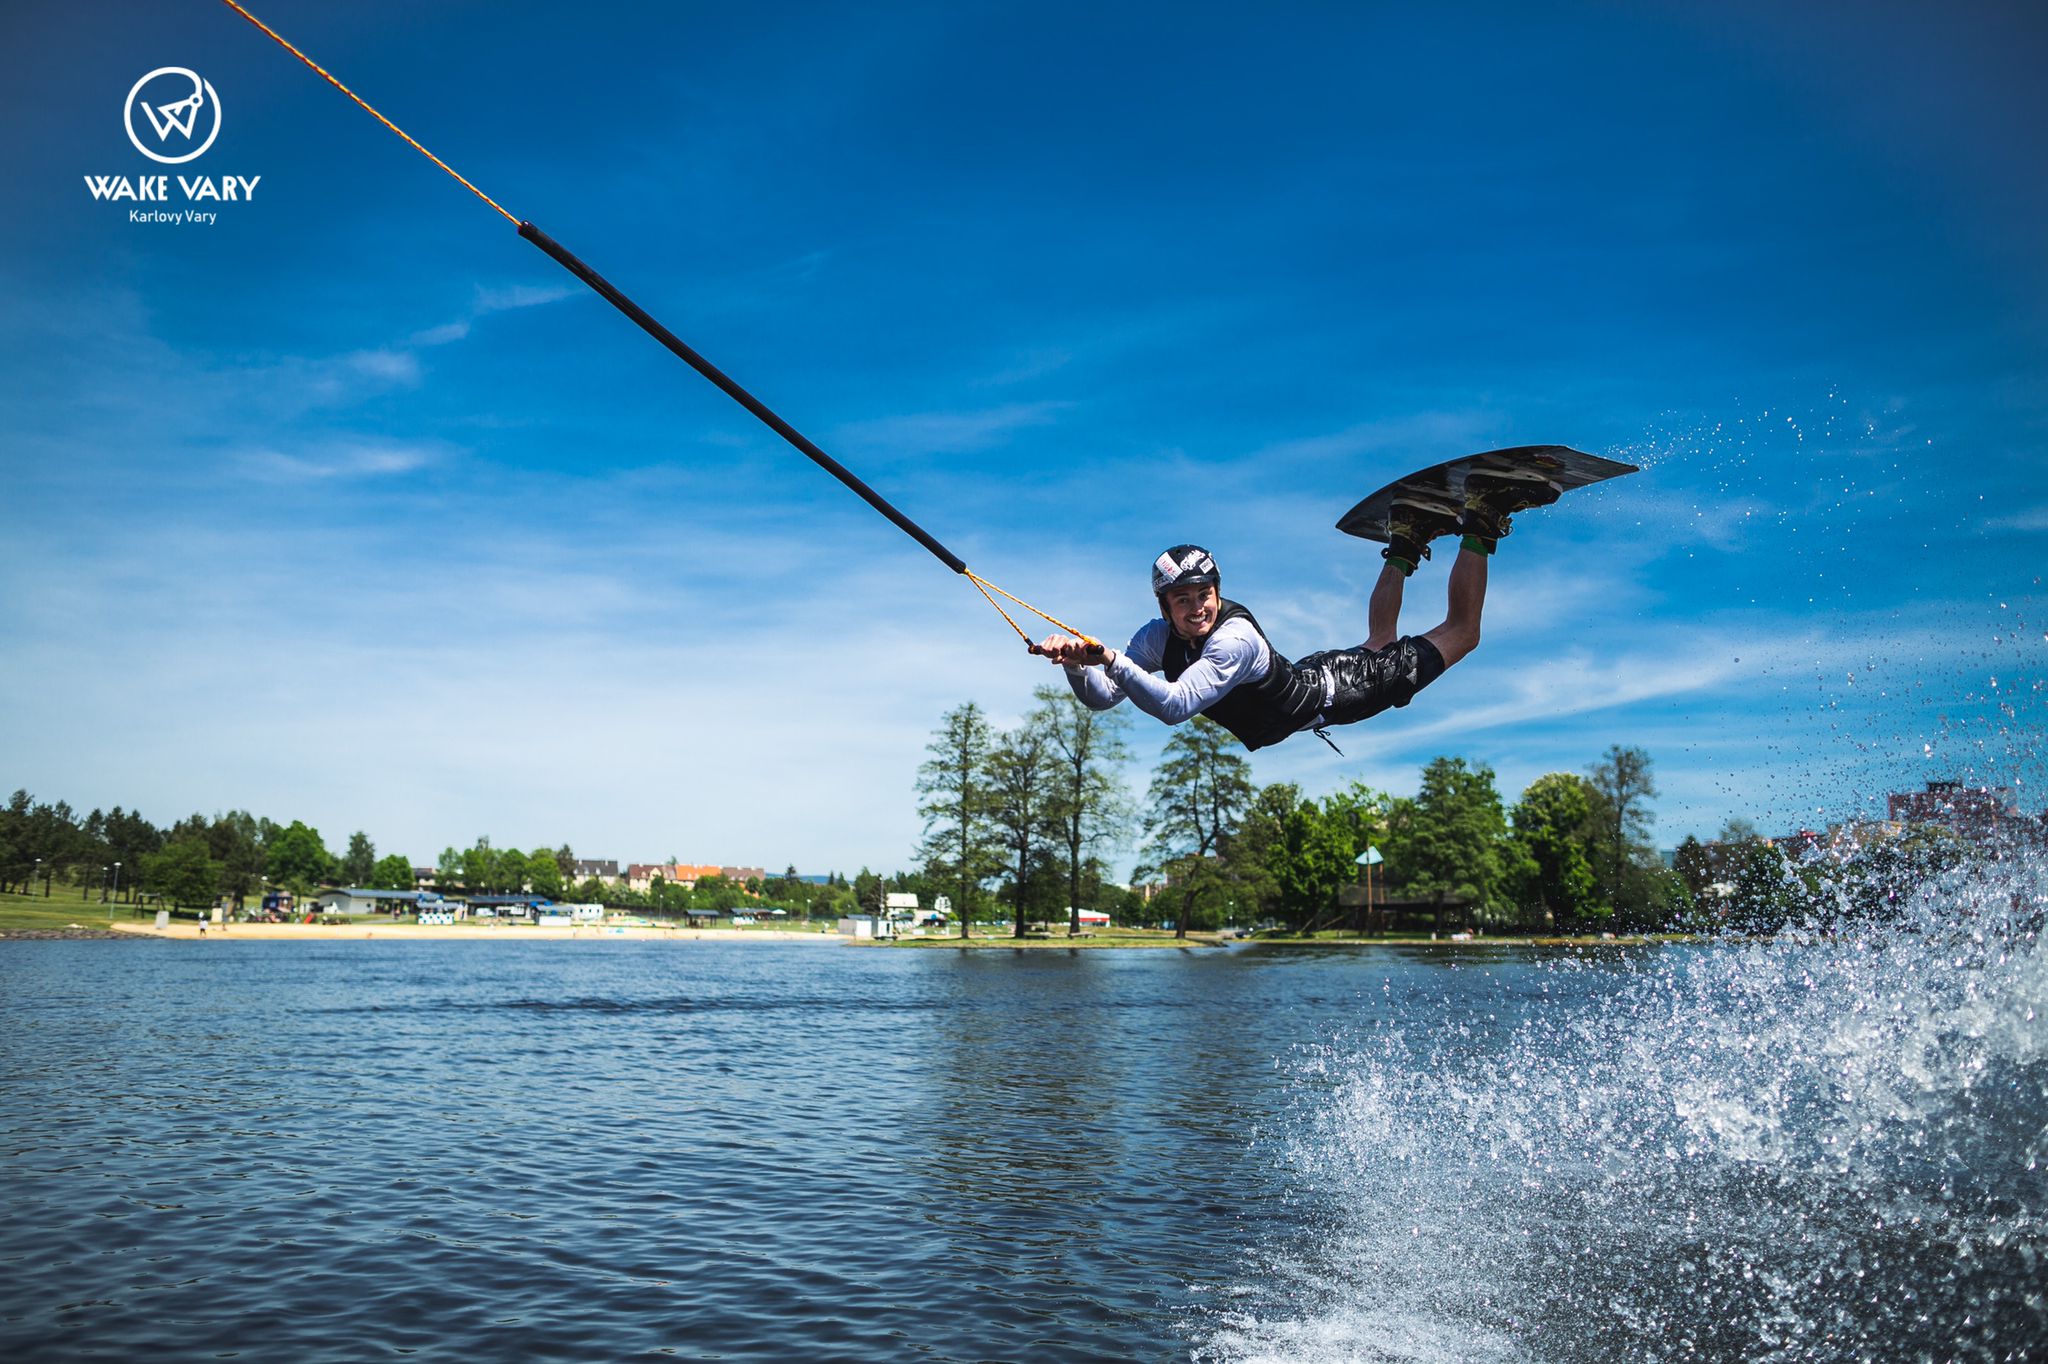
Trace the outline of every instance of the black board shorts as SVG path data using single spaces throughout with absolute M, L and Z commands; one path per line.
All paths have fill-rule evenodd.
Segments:
M 1345 725 L 1364 720 L 1388 708 L 1404 706 L 1446 670 L 1446 661 L 1432 642 L 1420 636 L 1406 636 L 1376 651 L 1364 645 L 1312 654 L 1297 661 L 1295 667 L 1325 671 L 1335 689 L 1323 711 L 1325 725 Z

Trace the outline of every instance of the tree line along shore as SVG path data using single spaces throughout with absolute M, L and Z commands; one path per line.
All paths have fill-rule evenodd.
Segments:
M 1616 744 L 1580 771 L 1543 774 L 1508 803 L 1487 764 L 1441 755 L 1422 766 L 1414 796 L 1379 791 L 1359 781 L 1317 798 L 1286 782 L 1259 786 L 1228 733 L 1202 718 L 1174 730 L 1137 803 L 1124 713 L 1088 711 L 1063 689 L 1046 687 L 1019 723 L 1001 729 L 972 701 L 946 712 L 933 732 L 914 786 L 924 833 L 907 870 L 807 878 L 796 873 L 626 885 L 576 875 L 579 860 L 568 845 L 524 851 L 480 838 L 468 849 L 444 848 L 426 880 L 448 895 L 531 894 L 675 920 L 691 913 L 780 912 L 798 922 L 885 914 L 891 893 L 946 908 L 948 925 L 964 937 L 975 924 L 999 926 L 1019 938 L 1048 931 L 1080 935 L 1079 910 L 1095 909 L 1120 927 L 1185 934 L 1235 930 L 1302 938 L 1427 930 L 1534 936 L 1766 930 L 1791 920 L 1882 910 L 1907 882 L 1956 866 L 1984 850 L 1936 825 L 1835 840 L 1821 857 L 1811 839 L 1766 838 L 1738 817 L 1714 840 L 1685 839 L 1668 859 L 1654 847 L 1654 762 L 1643 749 Z M 303 895 L 329 885 L 414 892 L 423 882 L 410 857 L 380 853 L 366 831 L 352 833 L 337 856 L 314 827 L 236 810 L 159 825 L 124 807 L 85 813 L 17 789 L 0 814 L 0 888 L 115 906 L 244 906 L 274 890 Z M 1132 884 L 1112 879 L 1109 858 L 1135 850 Z

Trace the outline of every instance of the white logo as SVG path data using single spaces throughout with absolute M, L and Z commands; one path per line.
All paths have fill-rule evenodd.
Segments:
M 163 67 L 150 72 L 137 81 L 129 93 L 124 108 L 124 124 L 130 141 L 144 156 L 160 163 L 174 165 L 192 161 L 209 150 L 221 128 L 221 107 L 213 87 L 192 70 L 181 67 Z M 210 115 L 211 125 L 202 143 L 179 156 L 152 149 L 138 133 L 133 116 L 139 103 L 159 146 L 191 144 L 203 117 Z M 158 77 L 179 77 L 183 80 L 164 80 L 152 94 L 169 95 L 168 101 L 152 104 L 137 99 Z M 174 133 L 180 141 L 171 142 Z

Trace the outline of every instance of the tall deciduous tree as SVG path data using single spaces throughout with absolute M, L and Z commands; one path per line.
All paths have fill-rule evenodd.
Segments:
M 497 855 L 488 836 L 480 836 L 474 845 L 461 853 L 461 877 L 464 887 L 473 893 L 495 894 L 498 883 Z
M 1087 707 L 1063 687 L 1041 686 L 1033 694 L 1040 704 L 1025 723 L 1045 733 L 1057 768 L 1050 811 L 1056 841 L 1064 852 L 1070 937 L 1078 934 L 1084 870 L 1097 849 L 1121 845 L 1132 812 L 1119 775 L 1130 756 L 1125 734 L 1129 718 L 1120 710 L 1096 711 Z
M 1003 849 L 1011 880 L 1013 936 L 1024 937 L 1047 846 L 1054 832 L 1053 815 L 1055 770 L 1053 748 L 1045 731 L 1028 721 L 995 742 L 988 757 L 991 829 Z
M 1592 799 L 1584 781 L 1572 773 L 1551 773 L 1538 778 L 1526 788 L 1512 813 L 1514 835 L 1524 859 L 1524 876 L 1518 877 L 1524 908 L 1536 910 L 1557 925 L 1571 925 L 1598 912 L 1593 875 L 1582 838 L 1592 812 Z
M 212 857 L 221 864 L 221 885 L 223 893 L 232 896 L 239 907 L 249 895 L 255 892 L 265 868 L 262 822 L 246 811 L 236 810 L 215 817 L 207 831 L 207 839 Z
M 334 862 L 318 832 L 301 821 L 295 820 L 273 837 L 267 850 L 268 874 L 271 880 L 302 894 L 329 880 L 333 874 Z
M 386 890 L 409 891 L 415 889 L 415 880 L 409 860 L 401 854 L 388 854 L 374 864 L 366 883 L 370 888 Z
M 927 748 L 928 759 L 920 766 L 916 788 L 925 829 L 921 852 L 928 874 L 951 892 L 962 938 L 968 936 L 980 885 L 1000 868 L 1002 851 L 993 826 L 993 797 L 988 770 L 994 739 L 985 716 L 975 703 L 969 702 L 946 713 Z
M 179 906 L 210 904 L 218 892 L 220 866 L 210 857 L 208 845 L 203 836 L 191 835 L 168 843 L 161 851 L 145 855 L 141 860 L 141 880 L 145 887 L 164 896 Z
M 1501 851 L 1507 835 L 1506 820 L 1489 765 L 1470 766 L 1463 758 L 1437 757 L 1424 767 L 1420 789 L 1413 801 L 1395 801 L 1387 866 L 1393 880 L 1418 895 L 1442 897 L 1456 895 L 1470 900 L 1476 917 L 1487 920 L 1501 918 L 1507 907 L 1502 893 L 1505 868 Z
M 373 843 L 365 832 L 357 831 L 351 835 L 347 848 L 341 860 L 340 875 L 347 884 L 353 886 L 367 886 L 376 863 L 376 855 Z
M 1226 840 L 1234 833 L 1255 795 L 1249 763 L 1233 747 L 1235 740 L 1220 726 L 1200 715 L 1176 730 L 1163 749 L 1162 760 L 1151 781 L 1147 801 L 1148 856 L 1151 865 L 1168 880 L 1179 903 L 1175 936 L 1184 938 L 1196 913 L 1214 914 L 1238 888 L 1221 856 Z
M 527 858 L 527 879 L 533 893 L 553 899 L 560 897 L 564 889 L 564 880 L 558 860 L 550 850 L 544 848 L 533 851 Z
M 1653 762 L 1645 749 L 1612 745 L 1603 758 L 1588 768 L 1588 791 L 1592 808 L 1588 840 L 1594 850 L 1591 860 L 1600 894 L 1624 917 L 1640 916 L 1651 897 L 1658 861 L 1649 833 L 1655 817 L 1650 803 L 1658 794 L 1652 775 Z

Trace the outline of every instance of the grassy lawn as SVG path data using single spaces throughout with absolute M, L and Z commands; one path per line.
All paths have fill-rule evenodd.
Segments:
M 1581 934 L 1489 932 L 1454 941 L 1449 931 L 1433 937 L 1428 931 L 1408 931 L 1385 933 L 1368 937 L 1358 935 L 1349 930 L 1326 930 L 1305 936 L 1278 931 L 1257 935 L 1249 941 L 1272 946 L 1302 946 L 1344 944 L 1470 946 L 1477 945 L 1606 946 L 1695 941 L 1692 935 L 1676 933 L 1620 933 L 1604 938 L 1597 932 Z
M 1081 937 L 1069 937 L 1062 928 L 1047 934 L 1033 934 L 1017 939 L 1010 930 L 976 930 L 970 938 L 963 940 L 956 929 L 920 938 L 906 937 L 886 941 L 882 945 L 909 948 L 977 948 L 998 947 L 1090 949 L 1094 948 L 1215 946 L 1218 939 L 1212 933 L 1192 932 L 1185 938 L 1176 938 L 1172 931 L 1114 927 L 1086 932 Z
M 41 895 L 0 894 L 0 931 L 38 929 L 61 929 L 74 925 L 84 928 L 107 928 L 110 907 L 118 921 L 131 922 L 138 921 L 132 904 L 101 905 L 96 898 L 81 900 L 76 889 L 53 886 L 51 896 L 46 899 Z M 153 919 L 153 908 L 147 917 Z

